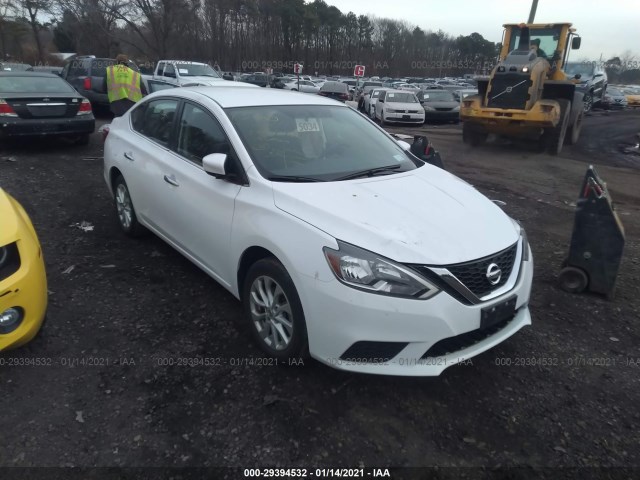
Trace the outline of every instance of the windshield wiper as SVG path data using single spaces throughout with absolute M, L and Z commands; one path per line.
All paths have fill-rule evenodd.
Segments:
M 335 181 L 347 180 L 352 179 L 363 177 L 371 177 L 379 173 L 392 172 L 402 167 L 399 163 L 395 165 L 391 165 L 374 168 L 357 172 L 352 173 L 335 179 Z
M 271 181 L 284 182 L 296 182 L 300 183 L 309 182 L 322 182 L 325 181 L 317 178 L 301 176 L 271 176 L 266 178 Z

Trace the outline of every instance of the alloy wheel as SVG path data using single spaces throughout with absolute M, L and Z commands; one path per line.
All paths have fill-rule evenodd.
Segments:
M 253 325 L 262 340 L 270 349 L 278 351 L 286 349 L 290 344 L 294 331 L 293 312 L 289 301 L 282 287 L 272 278 L 268 276 L 259 276 L 253 282 L 250 289 L 250 309 Z
M 127 187 L 122 184 L 118 184 L 116 191 L 115 200 L 116 204 L 118 217 L 121 224 L 125 229 L 129 229 L 131 227 L 132 219 L 132 205 L 129 193 Z

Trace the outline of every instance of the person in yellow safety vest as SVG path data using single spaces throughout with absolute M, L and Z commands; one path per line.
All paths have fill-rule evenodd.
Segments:
M 119 54 L 116 58 L 116 64 L 106 68 L 106 79 L 108 96 L 111 110 L 115 116 L 121 116 L 147 93 L 145 86 L 141 79 L 140 73 L 132 69 L 128 65 L 129 61 L 127 56 L 123 54 Z

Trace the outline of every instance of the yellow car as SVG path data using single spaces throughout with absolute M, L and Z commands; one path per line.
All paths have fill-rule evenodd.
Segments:
M 47 283 L 43 255 L 37 235 L 27 214 L 20 204 L 0 187 L 0 351 L 20 346 L 30 341 L 39 332 L 45 316 L 47 304 Z
M 636 89 L 632 88 L 622 90 L 626 95 L 628 106 L 629 108 L 636 107 L 640 107 L 640 88 Z

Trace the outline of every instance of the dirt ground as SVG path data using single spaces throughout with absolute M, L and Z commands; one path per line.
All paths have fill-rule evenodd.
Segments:
M 80 467 L 324 467 L 445 467 L 419 478 L 453 478 L 478 472 L 472 468 L 519 467 L 501 472 L 501 478 L 629 478 L 640 475 L 640 470 L 622 471 L 622 467 L 640 468 L 640 216 L 640 157 L 621 154 L 619 145 L 636 143 L 640 124 L 640 112 L 595 113 L 586 118 L 580 145 L 565 148 L 560 158 L 537 153 L 530 146 L 497 140 L 475 150 L 462 143 L 459 126 L 391 127 L 401 133 L 427 132 L 449 168 L 491 198 L 506 202 L 504 209 L 526 227 L 536 263 L 531 308 L 534 324 L 464 366 L 452 367 L 436 378 L 399 378 L 343 373 L 313 361 L 287 368 L 237 364 L 262 355 L 249 337 L 235 326 L 242 308 L 230 294 L 155 236 L 133 241 L 120 233 L 102 174 L 102 141 L 97 132 L 88 148 L 47 141 L 22 142 L 0 146 L 0 185 L 24 204 L 41 238 L 47 266 L 50 295 L 48 320 L 39 337 L 24 349 L 0 353 L 0 467 L 21 466 Z M 571 295 L 556 288 L 557 273 L 567 252 L 577 195 L 588 164 L 594 164 L 608 185 L 626 231 L 626 245 L 614 302 L 589 294 Z M 166 358 L 223 358 L 218 366 L 167 366 Z M 20 358 L 51 358 L 49 366 L 18 366 Z

